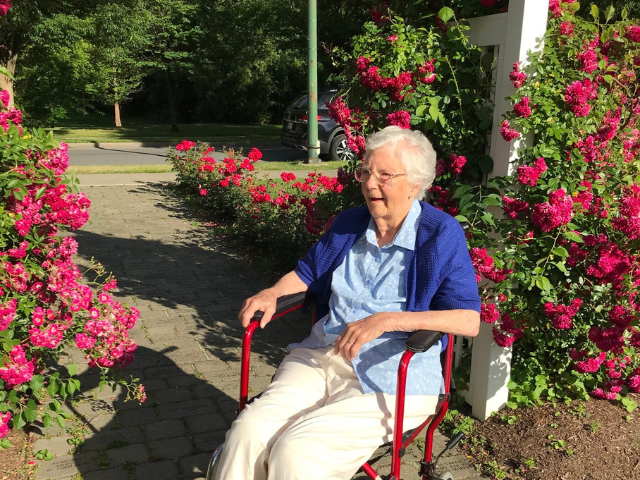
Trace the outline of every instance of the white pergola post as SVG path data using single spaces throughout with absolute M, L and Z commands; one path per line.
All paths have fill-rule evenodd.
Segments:
M 493 123 L 489 155 L 494 159 L 493 176 L 503 176 L 513 173 L 517 151 L 524 145 L 532 142 L 532 138 L 517 139 L 510 143 L 501 138 L 500 129 L 504 114 L 512 108 L 511 103 L 504 98 L 516 93 L 509 77 L 514 62 L 525 63 L 529 51 L 534 52 L 542 48 L 542 40 L 547 29 L 548 7 L 548 0 L 510 0 L 508 12 L 469 20 L 471 28 L 469 34 L 471 42 L 480 46 L 495 46 L 497 58 Z M 494 412 L 504 407 L 508 399 L 507 385 L 510 377 L 511 361 L 511 348 L 500 348 L 493 340 L 492 325 L 482 323 L 479 335 L 473 341 L 470 385 L 465 397 L 472 407 L 472 415 L 481 420 L 485 420 Z

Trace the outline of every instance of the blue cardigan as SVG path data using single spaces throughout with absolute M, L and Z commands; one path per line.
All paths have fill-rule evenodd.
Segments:
M 464 309 L 480 311 L 480 301 L 474 269 L 469 254 L 463 230 L 456 219 L 424 202 L 420 202 L 422 210 L 419 220 L 415 251 L 408 252 L 407 259 L 406 277 L 407 311 L 418 311 Z M 310 250 L 304 258 L 299 261 L 295 271 L 311 292 L 316 294 L 317 318 L 321 318 L 328 314 L 332 274 L 343 261 L 347 253 L 367 229 L 371 216 L 367 207 L 363 206 L 344 211 L 336 219 L 329 230 Z

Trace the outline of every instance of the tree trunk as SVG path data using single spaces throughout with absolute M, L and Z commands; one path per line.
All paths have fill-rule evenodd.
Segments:
M 176 91 L 173 87 L 171 80 L 171 76 L 169 72 L 165 69 L 165 83 L 167 91 L 167 97 L 169 106 L 171 123 L 171 132 L 179 132 L 178 124 L 177 120 Z
M 121 119 L 120 114 L 120 107 L 119 102 L 115 102 L 114 104 L 115 118 L 115 126 L 118 127 L 122 127 Z
M 8 53 L 6 61 L 3 54 L 0 58 L 0 66 L 4 66 L 13 76 L 15 73 L 16 66 L 18 54 Z M 4 75 L 0 74 L 0 90 L 7 90 L 10 95 L 10 100 L 9 107 L 13 106 L 14 102 L 14 90 L 13 81 L 8 77 Z

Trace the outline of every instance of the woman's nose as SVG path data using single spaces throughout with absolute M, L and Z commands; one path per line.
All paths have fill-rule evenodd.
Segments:
M 376 178 L 373 173 L 369 173 L 367 180 L 362 184 L 364 184 L 366 188 L 371 189 L 378 188 L 379 184 Z

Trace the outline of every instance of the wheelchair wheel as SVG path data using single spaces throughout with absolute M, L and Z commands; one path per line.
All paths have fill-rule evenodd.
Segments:
M 217 447 L 213 453 L 209 462 L 206 476 L 206 480 L 214 480 L 220 461 L 220 457 L 224 447 L 224 443 Z
M 449 472 L 444 472 L 437 478 L 440 480 L 454 480 L 454 479 L 453 475 Z

